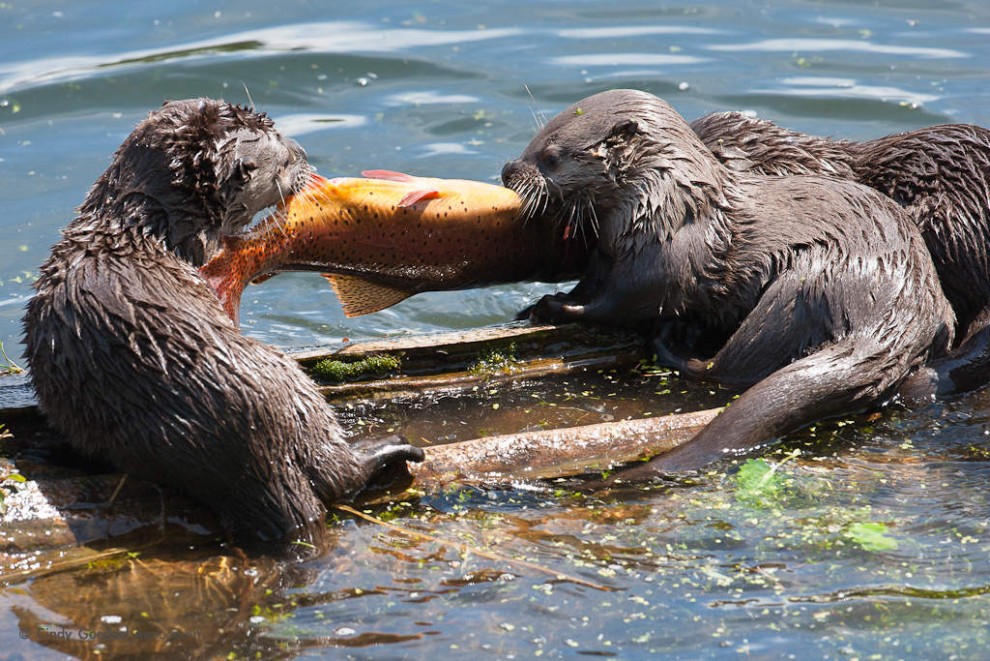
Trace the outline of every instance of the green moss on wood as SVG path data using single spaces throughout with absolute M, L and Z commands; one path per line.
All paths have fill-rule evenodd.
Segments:
M 311 366 L 309 370 L 313 377 L 323 382 L 338 383 L 363 377 L 383 375 L 400 369 L 402 363 L 397 355 L 383 355 L 370 356 L 360 360 L 349 362 L 332 359 L 324 359 Z
M 469 373 L 476 376 L 491 376 L 510 373 L 514 371 L 519 361 L 516 355 L 516 343 L 511 343 L 504 349 L 490 349 L 479 356 L 478 360 L 468 368 Z

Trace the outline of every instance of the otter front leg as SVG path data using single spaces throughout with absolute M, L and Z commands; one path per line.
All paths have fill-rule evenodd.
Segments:
M 559 292 L 551 295 L 544 295 L 537 303 L 523 311 L 525 317 L 536 323 L 564 323 L 578 321 L 584 319 L 584 304 L 574 294 L 573 290 L 568 293 Z
M 635 258 L 619 262 L 601 252 L 597 252 L 589 261 L 588 269 L 574 289 L 570 293 L 544 296 L 531 310 L 530 319 L 534 321 L 553 323 L 576 322 L 618 326 L 656 318 L 660 312 L 660 279 L 651 276 L 652 268 L 640 268 Z
M 524 309 L 516 317 L 517 321 L 527 319 L 535 323 L 565 323 L 577 320 L 581 315 L 581 309 L 586 302 L 595 296 L 595 292 L 600 286 L 602 267 L 598 265 L 600 258 L 591 258 L 588 268 L 574 288 L 569 293 L 560 292 L 550 295 L 545 295 L 536 303 Z

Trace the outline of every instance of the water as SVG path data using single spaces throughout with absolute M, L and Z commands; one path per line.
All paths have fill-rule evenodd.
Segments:
M 780 467 L 786 482 L 770 501 L 753 503 L 736 477 L 715 475 L 693 486 L 597 499 L 514 490 L 487 493 L 467 490 L 427 497 L 403 509 L 404 524 L 613 586 L 618 592 L 601 592 L 365 525 L 342 523 L 335 552 L 300 568 L 256 563 L 249 581 L 239 566 L 210 561 L 220 605 L 161 603 L 127 590 L 123 570 L 101 577 L 61 574 L 0 592 L 0 641 L 10 653 L 125 651 L 111 635 L 120 624 L 149 624 L 174 637 L 128 642 L 134 655 L 166 648 L 196 653 L 421 658 L 436 655 L 560 658 L 586 654 L 631 658 L 674 657 L 977 658 L 985 656 L 990 598 L 990 505 L 986 497 L 988 396 L 981 392 L 927 411 L 891 413 L 874 423 L 822 428 L 811 452 Z M 865 138 L 940 122 L 990 123 L 990 7 L 980 0 L 848 2 L 457 2 L 434 2 L 0 3 L 0 339 L 13 359 L 21 353 L 19 321 L 33 276 L 73 210 L 133 125 L 165 99 L 204 95 L 257 105 L 302 143 L 323 175 L 352 175 L 369 168 L 495 181 L 502 163 L 521 152 L 539 121 L 589 93 L 612 87 L 637 87 L 665 97 L 687 118 L 723 109 L 751 110 L 791 128 L 849 138 Z M 246 333 L 284 347 L 332 344 L 341 340 L 477 326 L 505 320 L 550 287 L 536 284 L 422 295 L 375 315 L 347 321 L 323 280 L 315 274 L 284 274 L 246 291 L 242 315 Z M 127 568 L 162 576 L 162 589 L 203 587 L 165 557 Z M 55 625 L 93 634 L 84 640 L 58 639 Z M 64 616 L 69 601 L 89 608 L 86 616 Z M 871 525 L 882 525 L 881 543 L 866 540 Z M 801 448 L 816 438 L 806 433 L 792 442 Z

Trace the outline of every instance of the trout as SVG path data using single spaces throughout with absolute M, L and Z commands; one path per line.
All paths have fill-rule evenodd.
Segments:
M 538 280 L 543 272 L 558 274 L 562 270 L 557 254 L 562 245 L 551 228 L 526 222 L 519 196 L 507 188 L 475 181 L 418 177 L 381 170 L 362 172 L 364 178 L 323 178 L 315 174 L 311 183 L 281 204 L 273 213 L 243 233 L 224 237 L 223 250 L 200 270 L 219 298 L 228 315 L 237 323 L 241 294 L 249 282 L 259 282 L 281 271 L 316 271 L 328 279 L 348 318 L 383 310 L 419 292 L 462 289 L 500 283 Z

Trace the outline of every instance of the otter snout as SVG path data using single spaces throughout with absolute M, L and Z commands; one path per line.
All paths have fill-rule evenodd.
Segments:
M 283 136 L 282 140 L 289 153 L 286 169 L 286 175 L 289 192 L 294 194 L 306 186 L 309 182 L 312 175 L 315 171 L 313 167 L 308 161 L 308 155 L 304 148 L 293 139 Z
M 535 217 L 538 209 L 542 215 L 547 211 L 548 202 L 546 181 L 538 169 L 530 162 L 523 157 L 509 162 L 504 165 L 501 174 L 503 185 L 518 194 L 523 199 L 523 213 L 528 217 Z
M 501 178 L 504 185 L 509 188 L 513 188 L 513 184 L 521 178 L 524 166 L 520 160 L 513 160 L 504 165 L 501 172 Z
M 283 136 L 282 140 L 289 153 L 289 164 L 294 165 L 303 162 L 307 162 L 308 158 L 307 152 L 305 150 L 297 141 L 291 138 Z

